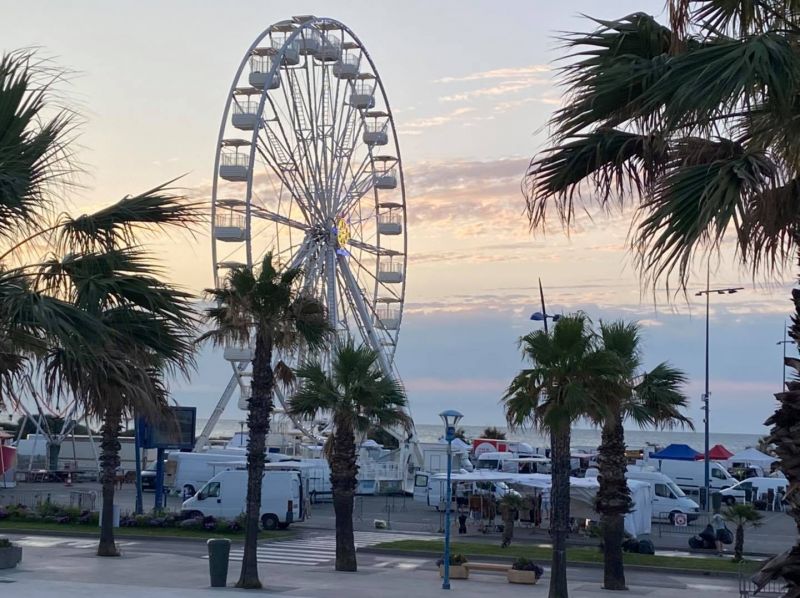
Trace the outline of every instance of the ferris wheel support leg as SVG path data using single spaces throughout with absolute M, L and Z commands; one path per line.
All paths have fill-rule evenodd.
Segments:
M 372 319 L 370 315 L 348 263 L 344 256 L 338 256 L 338 260 L 339 266 L 344 276 L 347 288 L 354 302 L 357 311 L 367 334 L 367 341 L 370 346 L 378 355 L 380 366 L 386 376 L 395 376 L 382 348 L 372 323 Z
M 217 404 L 210 417 L 196 441 L 194 448 L 194 452 L 201 451 L 209 441 L 211 433 L 221 417 L 236 388 L 239 386 L 239 373 L 245 369 L 246 363 L 242 363 L 234 367 L 235 371 L 222 394 Z

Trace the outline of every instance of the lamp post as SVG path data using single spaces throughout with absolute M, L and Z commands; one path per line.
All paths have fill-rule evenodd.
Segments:
M 785 374 L 786 348 L 787 344 L 796 344 L 795 340 L 787 339 L 787 326 L 785 321 L 783 329 L 783 340 L 776 343 L 778 345 L 783 345 L 783 358 L 781 372 L 781 391 L 785 390 L 786 385 L 785 378 Z
M 457 424 L 464 417 L 460 412 L 453 410 L 446 410 L 439 414 L 445 426 L 445 439 L 447 443 L 447 482 L 445 516 L 445 539 L 443 560 L 444 572 L 442 585 L 442 589 L 450 590 L 449 572 L 450 550 L 450 516 L 452 496 L 451 475 L 452 477 L 452 442 L 455 438 Z
M 709 386 L 709 351 L 710 309 L 710 297 L 713 292 L 719 295 L 730 294 L 734 294 L 739 291 L 744 289 L 743 287 L 712 289 L 710 287 L 710 270 L 707 270 L 707 282 L 706 289 L 695 293 L 696 297 L 705 295 L 706 299 L 705 347 L 705 391 L 703 395 L 704 411 L 704 485 L 705 494 L 703 507 L 708 511 L 709 506 L 710 476 L 709 447 L 709 399 L 710 395 Z
M 535 312 L 530 316 L 530 320 L 537 321 L 542 321 L 544 325 L 544 330 L 546 334 L 549 333 L 547 320 L 550 319 L 555 323 L 562 317 L 558 314 L 554 315 L 547 314 L 546 309 L 541 279 L 539 279 L 539 287 L 542 310 L 541 312 Z

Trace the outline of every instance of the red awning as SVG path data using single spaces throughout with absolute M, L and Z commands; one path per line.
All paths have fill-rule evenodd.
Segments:
M 733 456 L 733 453 L 731 452 L 721 444 L 718 444 L 709 449 L 709 459 L 714 460 L 724 460 L 728 459 Z M 697 460 L 701 460 L 705 457 L 701 454 L 696 457 Z

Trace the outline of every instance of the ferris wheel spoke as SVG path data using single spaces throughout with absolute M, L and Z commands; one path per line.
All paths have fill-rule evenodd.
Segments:
M 251 206 L 251 215 L 256 218 L 267 220 L 281 224 L 291 228 L 306 231 L 309 229 L 309 225 L 297 221 L 290 218 L 258 206 Z

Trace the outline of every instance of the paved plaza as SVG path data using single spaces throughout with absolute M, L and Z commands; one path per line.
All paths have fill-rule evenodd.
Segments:
M 16 570 L 0 571 L 0 581 L 4 594 L 32 598 L 57 596 L 61 598 L 84 598 L 91 596 L 137 597 L 208 596 L 244 592 L 231 588 L 210 589 L 208 585 L 208 562 L 205 556 L 205 544 L 196 541 L 130 540 L 121 542 L 123 556 L 119 558 L 97 558 L 94 554 L 95 541 L 78 538 L 16 535 L 11 538 L 24 546 L 23 562 Z M 324 557 L 311 562 L 285 558 L 279 562 L 265 562 L 259 565 L 265 593 L 309 598 L 324 595 L 331 598 L 395 598 L 443 596 L 433 560 L 403 556 L 359 554 L 359 573 L 336 573 L 332 568 L 331 533 L 315 536 Z M 683 598 L 702 594 L 708 598 L 738 596 L 736 579 L 700 575 L 682 576 L 630 571 L 628 575 L 630 590 L 625 596 L 646 596 L 650 598 Z M 536 587 L 525 587 L 508 584 L 503 575 L 493 573 L 473 574 L 469 580 L 452 582 L 452 590 L 461 598 L 497 598 L 547 595 L 548 572 Z M 594 568 L 570 568 L 570 596 L 574 598 L 613 595 L 600 589 L 601 570 Z M 233 583 L 238 576 L 240 561 L 231 559 L 228 583 Z M 361 538 L 366 544 L 383 539 L 378 532 Z M 393 534 L 384 534 L 388 540 Z

